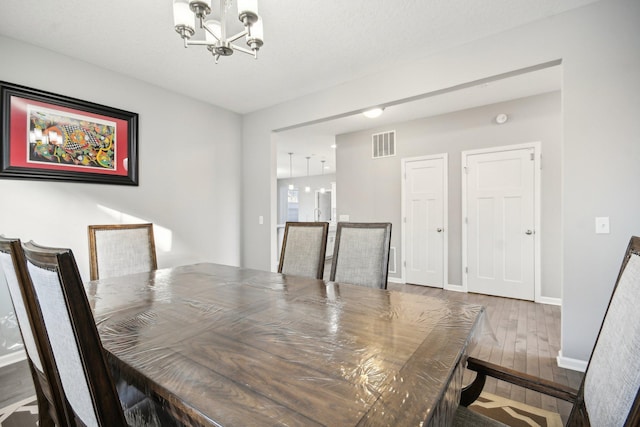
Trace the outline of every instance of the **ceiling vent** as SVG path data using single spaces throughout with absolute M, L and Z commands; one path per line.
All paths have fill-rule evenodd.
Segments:
M 380 158 L 384 157 L 395 156 L 395 131 L 390 131 L 388 132 L 380 133 L 372 135 L 372 158 Z

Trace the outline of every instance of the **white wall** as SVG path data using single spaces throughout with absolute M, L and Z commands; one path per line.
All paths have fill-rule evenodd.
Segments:
M 636 0 L 607 0 L 502 33 L 388 70 L 245 116 L 243 122 L 243 262 L 244 266 L 267 269 L 275 265 L 275 231 L 276 211 L 275 144 L 272 140 L 271 130 L 437 90 L 522 68 L 560 59 L 563 65 L 562 111 L 563 115 L 562 218 L 562 356 L 567 359 L 586 360 L 591 352 L 627 241 L 632 234 L 640 234 L 640 192 L 636 189 L 640 178 L 640 145 L 637 140 L 640 133 L 640 78 L 640 3 Z M 611 216 L 611 235 L 594 235 L 595 216 Z M 265 224 L 258 225 L 257 215 L 265 215 Z
M 88 252 L 87 225 L 95 223 L 116 223 L 129 220 L 129 216 L 156 223 L 159 268 L 203 260 L 233 265 L 240 265 L 241 117 L 236 114 L 94 66 L 65 56 L 6 38 L 0 37 L 0 80 L 48 91 L 138 113 L 139 117 L 139 187 L 110 185 L 0 179 L 0 234 L 53 246 L 69 247 L 73 250 L 83 278 L 88 279 Z
M 560 256 L 561 236 L 560 192 L 561 180 L 561 92 L 549 93 L 433 117 L 385 126 L 338 136 L 336 154 L 337 178 L 340 188 L 338 199 L 338 215 L 349 214 L 351 221 L 392 222 L 392 246 L 396 247 L 398 260 L 402 259 L 401 223 L 401 160 L 405 158 L 448 153 L 449 213 L 448 228 L 449 284 L 462 285 L 462 267 L 461 151 L 540 141 L 545 165 L 542 174 L 542 200 L 541 221 L 542 263 L 541 293 L 543 297 L 560 299 L 561 295 L 561 260 Z M 371 159 L 371 134 L 390 130 L 396 131 L 396 156 L 377 159 Z M 507 113 L 511 119 L 503 125 L 497 125 L 493 119 L 500 113 Z M 399 270 L 389 277 L 402 277 Z

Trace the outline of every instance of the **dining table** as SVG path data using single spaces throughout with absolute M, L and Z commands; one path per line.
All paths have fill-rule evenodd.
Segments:
M 85 288 L 108 360 L 120 376 L 150 397 L 183 426 L 443 426 L 451 423 L 458 405 L 467 355 L 482 332 L 485 315 L 484 307 L 420 294 L 386 290 L 210 263 L 202 263 L 86 282 Z

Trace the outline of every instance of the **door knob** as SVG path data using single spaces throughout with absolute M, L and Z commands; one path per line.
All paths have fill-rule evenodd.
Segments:
M 437 232 L 439 233 L 443 231 L 443 229 L 441 228 L 437 228 Z
M 534 234 L 533 233 L 533 231 L 531 230 L 527 230 L 525 233 L 525 234 L 530 235 Z

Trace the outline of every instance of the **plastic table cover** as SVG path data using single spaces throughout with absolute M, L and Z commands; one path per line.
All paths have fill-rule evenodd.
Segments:
M 198 264 L 90 282 L 85 286 L 104 346 L 111 362 L 119 375 L 153 398 L 184 425 L 288 425 L 373 426 L 450 425 L 459 401 L 465 360 L 470 348 L 487 328 L 483 307 L 419 295 L 211 264 Z

